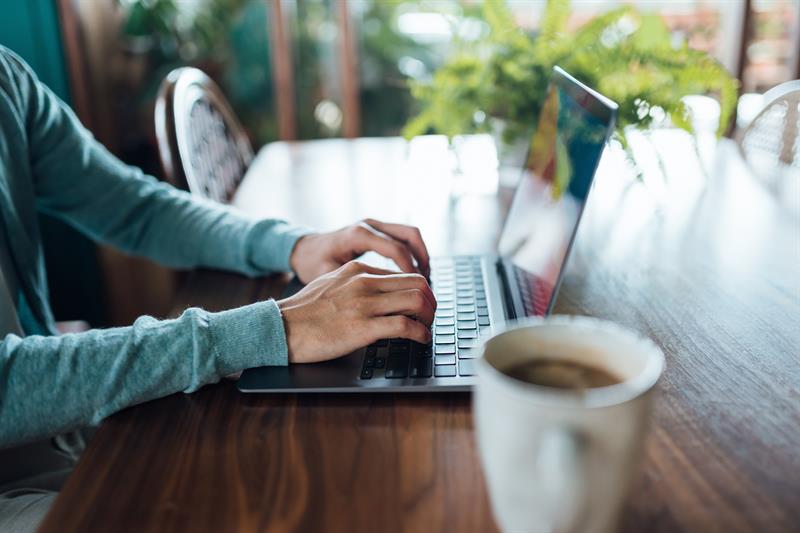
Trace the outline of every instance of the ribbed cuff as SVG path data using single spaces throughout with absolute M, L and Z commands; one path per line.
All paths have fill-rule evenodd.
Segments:
M 258 222 L 251 233 L 252 238 L 249 244 L 250 248 L 250 260 L 256 269 L 263 272 L 290 272 L 290 257 L 296 243 L 301 237 L 313 233 L 311 229 L 299 226 L 294 226 L 282 221 L 268 220 L 263 220 Z
M 288 364 L 288 351 L 284 326 L 280 310 L 273 299 L 230 310 L 216 313 L 209 313 L 209 325 L 213 342 L 213 352 L 219 376 L 225 376 L 250 368 L 262 366 L 284 366 Z

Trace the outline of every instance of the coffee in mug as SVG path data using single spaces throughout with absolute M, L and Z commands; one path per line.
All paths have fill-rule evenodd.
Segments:
M 590 365 L 585 365 L 568 361 L 544 357 L 544 358 L 521 362 L 505 370 L 506 374 L 514 379 L 535 385 L 579 392 L 593 388 L 610 386 L 621 383 L 621 379 L 604 369 Z
M 531 318 L 506 325 L 503 330 L 482 341 L 481 357 L 478 361 L 478 382 L 474 392 L 474 415 L 479 449 L 495 518 L 503 531 L 530 531 L 540 533 L 562 531 L 613 532 L 631 480 L 637 470 L 653 389 L 664 367 L 663 353 L 653 343 L 635 333 L 609 322 L 585 317 L 555 317 Z

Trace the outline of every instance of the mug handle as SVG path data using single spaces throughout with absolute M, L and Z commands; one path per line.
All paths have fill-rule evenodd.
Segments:
M 553 427 L 545 430 L 540 437 L 537 460 L 539 473 L 544 487 L 549 487 L 550 502 L 552 511 L 553 529 L 559 531 L 576 531 L 586 511 L 588 496 L 588 478 L 585 436 L 573 429 L 561 427 Z

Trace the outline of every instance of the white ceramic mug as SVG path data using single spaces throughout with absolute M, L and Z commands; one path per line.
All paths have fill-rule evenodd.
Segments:
M 495 519 L 503 531 L 511 532 L 591 531 L 602 532 L 613 531 L 630 482 L 637 469 L 653 389 L 664 367 L 663 352 L 649 340 L 610 322 L 584 317 L 555 316 L 518 321 L 483 341 L 481 358 L 478 362 L 478 383 L 474 393 L 474 412 L 478 443 Z M 536 358 L 564 360 L 605 370 L 621 380 L 618 384 L 579 392 L 535 385 L 512 378 L 503 372 L 515 365 Z

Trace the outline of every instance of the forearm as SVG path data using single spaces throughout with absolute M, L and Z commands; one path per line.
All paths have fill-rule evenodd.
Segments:
M 40 208 L 67 221 L 94 239 L 135 255 L 144 256 L 166 265 L 181 268 L 207 267 L 234 271 L 253 276 L 269 272 L 289 270 L 289 257 L 296 240 L 309 231 L 276 219 L 254 220 L 229 207 L 198 199 L 144 174 L 140 170 L 123 164 L 92 140 L 86 140 L 91 146 L 84 147 L 85 157 L 62 164 L 63 170 L 83 178 L 73 185 L 67 196 L 58 184 L 51 190 L 47 188 L 51 183 L 39 183 Z
M 199 309 L 189 309 L 176 319 L 161 321 L 148 317 L 139 318 L 133 326 L 52 337 L 33 336 L 21 338 L 9 334 L 0 344 L 0 448 L 45 437 L 86 425 L 96 424 L 109 415 L 123 408 L 180 391 L 191 392 L 226 375 L 255 366 L 287 364 L 287 351 L 282 319 L 275 302 L 270 301 L 219 313 L 209 313 Z
M 27 152 L 29 165 L 31 177 L 33 189 L 27 192 L 35 198 L 37 210 L 59 217 L 94 239 L 135 255 L 141 255 L 171 266 L 189 268 L 200 266 L 232 270 L 252 275 L 288 269 L 288 257 L 296 240 L 306 232 L 277 220 L 254 221 L 225 206 L 200 200 L 159 181 L 136 168 L 123 163 L 96 141 L 67 106 L 62 102 L 14 55 L 0 50 L 0 66 L 5 65 L 12 82 L 7 89 L 11 94 L 13 120 L 7 122 L 21 125 L 22 132 L 10 128 L 6 133 L 17 140 L 20 153 Z

